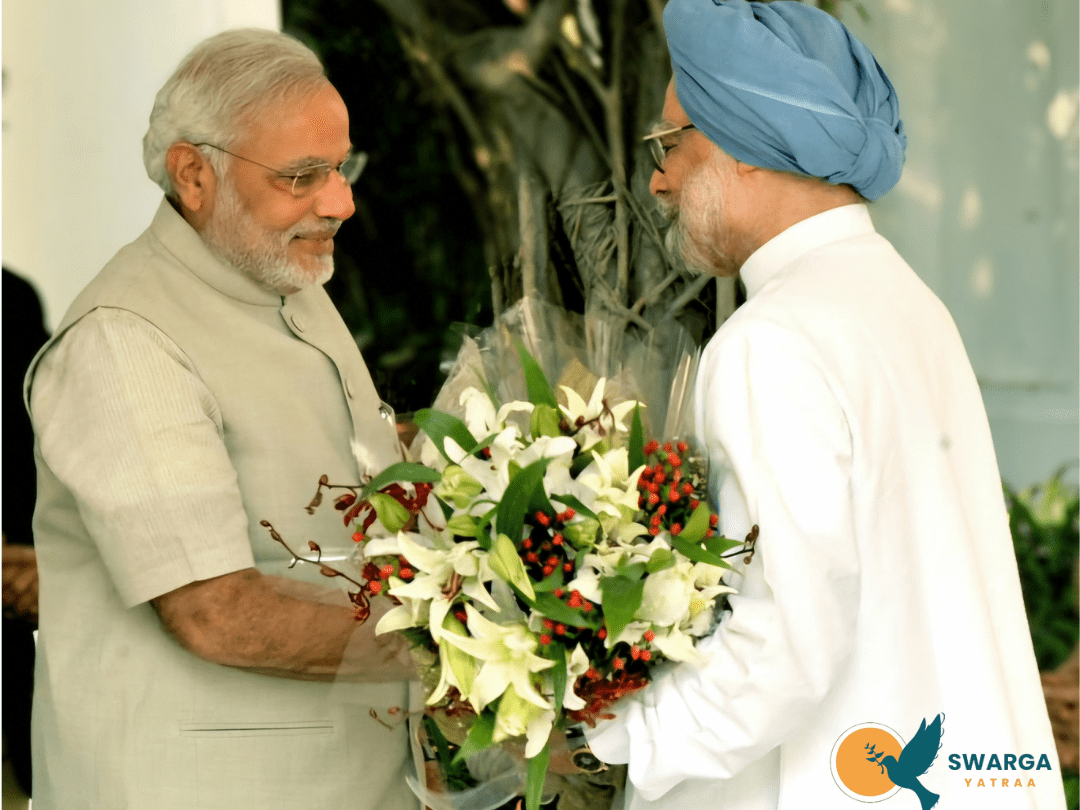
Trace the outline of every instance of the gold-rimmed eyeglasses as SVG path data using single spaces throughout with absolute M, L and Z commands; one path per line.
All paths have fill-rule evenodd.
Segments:
M 364 152 L 351 153 L 343 162 L 336 166 L 324 163 L 306 167 L 292 172 L 281 171 L 227 150 L 214 144 L 204 142 L 193 144 L 195 146 L 207 146 L 263 168 L 274 173 L 281 179 L 289 182 L 290 193 L 296 198 L 302 198 L 318 192 L 325 186 L 331 175 L 335 171 L 342 175 L 350 186 L 355 183 L 366 164 L 368 157 Z
M 660 139 L 691 129 L 697 129 L 693 123 L 678 127 L 671 127 L 659 130 L 647 135 L 643 139 L 648 145 L 657 170 L 662 174 L 664 173 L 663 164 L 667 154 L 676 144 L 665 145 Z

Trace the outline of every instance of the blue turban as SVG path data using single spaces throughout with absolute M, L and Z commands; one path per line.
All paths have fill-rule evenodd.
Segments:
M 767 4 L 742 0 L 670 0 L 663 15 L 675 74 L 677 98 L 693 124 L 731 156 L 747 164 L 821 178 L 833 184 L 849 184 L 871 201 L 882 196 L 898 182 L 901 173 L 906 142 L 894 88 L 868 48 L 848 32 L 840 22 L 817 8 L 786 0 Z

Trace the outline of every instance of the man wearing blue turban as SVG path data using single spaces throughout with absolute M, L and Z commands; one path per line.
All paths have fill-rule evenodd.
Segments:
M 951 316 L 871 223 L 866 202 L 886 194 L 900 179 L 906 141 L 895 90 L 869 50 L 830 15 L 802 3 L 734 0 L 670 0 L 663 15 L 675 73 L 655 140 L 661 147 L 650 189 L 674 220 L 670 234 L 690 263 L 713 275 L 741 274 L 748 298 L 704 349 L 694 398 L 698 431 L 710 458 L 712 492 L 726 537 L 741 538 L 758 526 L 757 550 L 731 574 L 731 609 L 703 645 L 705 664 L 676 666 L 616 706 L 615 717 L 586 734 L 594 753 L 605 762 L 628 763 L 627 808 L 755 810 L 855 807 L 903 792 L 896 808 L 941 807 L 1064 808 L 1060 774 L 1025 615 L 997 465 L 978 384 Z M 969 772 L 962 755 L 1007 762 L 1029 753 L 1038 770 Z

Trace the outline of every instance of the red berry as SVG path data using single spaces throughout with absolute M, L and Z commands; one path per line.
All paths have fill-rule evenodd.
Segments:
M 668 510 L 667 504 L 662 504 L 657 507 L 656 514 L 661 515 L 665 515 Z
M 589 679 L 593 680 L 597 679 L 601 677 L 599 672 L 595 668 L 591 667 L 585 672 L 585 677 Z
M 650 629 L 644 632 L 644 637 L 646 641 L 651 642 L 655 639 L 655 632 Z
M 674 523 L 669 530 L 671 534 L 676 536 L 680 534 L 683 526 L 679 523 Z
M 700 503 L 699 499 L 691 499 L 689 503 L 691 510 L 696 510 Z
M 625 667 L 625 662 L 619 658 L 615 658 L 612 662 L 613 669 L 617 670 L 621 670 Z
M 709 518 L 709 525 L 712 527 L 716 527 L 718 524 L 718 519 L 719 519 L 717 514 L 711 514 Z
M 564 512 L 563 522 L 567 522 L 571 520 L 576 514 L 575 509 L 568 507 Z
M 676 446 L 679 453 L 686 453 L 689 449 L 689 445 L 685 442 L 678 442 Z
M 693 486 L 689 483 L 683 483 L 681 490 L 683 495 L 689 495 L 693 493 Z
M 380 578 L 384 579 L 388 579 L 393 574 L 395 570 L 392 565 L 386 565 L 381 568 L 379 574 Z
M 550 524 L 550 520 L 549 516 L 539 511 L 535 514 L 535 518 L 538 523 L 545 527 Z
M 673 448 L 671 443 L 670 442 L 666 442 L 663 446 L 664 451 L 668 453 L 671 453 Z
M 659 444 L 654 439 L 644 445 L 643 450 L 643 454 L 647 456 L 652 454 L 656 452 L 659 448 Z
M 365 537 L 363 533 L 356 531 L 352 536 L 353 542 L 359 542 L 363 541 Z
M 646 661 L 651 660 L 652 655 L 651 651 L 647 650 L 643 650 L 641 653 L 641 660 Z
M 547 560 L 547 565 L 552 566 L 559 564 L 559 559 L 556 555 L 551 555 Z
M 652 481 L 656 483 L 662 483 L 666 480 L 666 476 L 663 470 L 658 470 L 652 478 Z
M 533 541 L 529 538 L 525 538 L 522 542 L 522 547 L 526 549 L 531 549 L 533 545 Z
M 552 543 L 557 546 L 561 546 L 564 542 L 564 537 L 560 534 L 555 534 L 552 539 Z
M 563 570 L 568 573 L 573 571 L 574 567 L 572 562 L 566 562 L 563 566 Z
M 550 576 L 554 571 L 554 567 L 550 565 L 545 565 L 542 569 L 544 576 Z
M 382 581 L 375 581 L 368 583 L 368 591 L 373 595 L 377 595 L 381 592 L 383 585 Z
M 466 622 L 468 617 L 466 612 L 463 610 L 454 610 L 454 616 L 461 622 Z
M 672 502 L 677 502 L 681 497 L 678 491 L 673 488 L 668 493 L 668 500 Z
M 558 598 L 562 598 L 566 591 L 562 588 L 555 588 L 554 595 Z
M 409 568 L 405 567 L 400 569 L 399 576 L 404 580 L 410 579 L 414 576 L 414 572 Z
M 543 633 L 540 637 L 540 642 L 542 645 L 546 645 L 550 644 L 552 640 L 551 636 Z
M 661 522 L 661 514 L 654 514 L 651 520 L 651 526 L 659 526 Z
M 537 553 L 529 551 L 526 556 L 527 561 L 531 563 L 535 563 L 539 561 L 539 557 Z
M 631 656 L 634 660 L 638 660 L 641 655 L 641 649 L 636 645 L 631 646 Z
M 660 499 L 657 493 L 654 492 L 649 494 L 648 501 L 649 504 L 654 504 L 658 503 Z
M 582 607 L 585 612 L 589 612 L 593 610 L 593 605 L 590 601 L 585 601 Z
M 711 537 L 715 534 L 714 530 L 710 528 L 706 532 L 705 537 Z
M 653 536 L 657 536 L 659 534 L 660 530 L 659 526 L 652 526 L 648 529 L 648 533 Z
M 555 625 L 555 633 L 558 635 L 564 635 L 567 629 L 565 625 L 561 623 Z
M 600 640 L 604 640 L 607 636 L 607 632 L 606 628 L 602 627 L 597 631 L 597 636 Z

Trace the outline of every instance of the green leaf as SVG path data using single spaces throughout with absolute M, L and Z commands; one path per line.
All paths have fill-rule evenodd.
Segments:
M 623 576 L 631 580 L 637 580 L 643 578 L 647 570 L 647 564 L 643 562 L 637 562 L 630 564 L 625 563 L 616 567 L 615 572 L 618 575 Z
M 492 745 L 495 726 L 495 704 L 489 704 L 475 719 L 465 740 L 454 758 L 454 762 L 463 761 Z
M 550 670 L 551 674 L 554 693 L 555 710 L 556 718 L 561 717 L 568 676 L 566 656 L 566 648 L 560 643 L 553 643 L 546 645 L 546 657 L 555 661 L 555 666 Z
M 557 402 L 552 388 L 543 371 L 536 361 L 520 341 L 518 349 L 524 372 L 529 401 L 535 405 L 547 405 L 557 410 Z
M 646 570 L 650 574 L 658 572 L 674 566 L 675 562 L 674 554 L 669 549 L 659 548 L 655 550 L 646 564 Z
M 529 602 L 530 606 L 551 620 L 576 627 L 584 627 L 589 626 L 589 622 L 585 619 L 581 613 L 569 607 L 551 593 L 542 592 Z
M 476 528 L 475 538 L 484 550 L 490 551 L 492 543 L 488 529 L 492 521 L 495 517 L 497 509 L 492 507 L 488 512 L 481 516 Z
M 500 577 L 525 595 L 530 600 L 535 600 L 535 593 L 516 546 L 506 535 L 500 532 L 492 548 L 488 558 L 489 563 L 493 571 Z
M 691 543 L 697 543 L 704 539 L 710 527 L 709 525 L 710 511 L 707 505 L 703 502 L 698 505 L 682 530 L 679 536 Z
M 360 495 L 361 500 L 365 498 L 368 493 L 377 491 L 390 484 L 396 482 L 423 483 L 438 483 L 441 479 L 441 475 L 438 471 L 421 464 L 410 462 L 399 462 L 389 466 L 371 480 L 363 489 Z
M 671 537 L 671 542 L 674 549 L 678 551 L 691 561 L 696 562 L 702 562 L 725 568 L 730 568 L 731 566 L 719 556 L 708 551 L 697 544 L 689 541 L 680 535 Z
M 597 515 L 577 498 L 571 495 L 555 495 L 553 499 L 567 507 L 573 508 L 575 512 L 585 517 L 598 520 Z
M 714 554 L 721 555 L 735 548 L 743 546 L 743 543 L 720 536 L 714 536 L 705 538 L 704 545 L 707 550 Z
M 528 760 L 525 797 L 526 801 L 526 810 L 539 810 L 543 793 L 544 783 L 550 756 L 550 748 L 549 743 L 545 743 L 543 749 L 534 757 Z
M 630 431 L 628 451 L 628 467 L 631 472 L 646 464 L 643 448 L 645 443 L 643 426 L 640 414 L 640 405 L 634 408 Z
M 367 497 L 376 513 L 379 520 L 388 531 L 395 534 L 402 529 L 411 516 L 407 509 L 393 497 L 379 492 L 374 492 Z
M 557 566 L 553 572 L 538 583 L 534 583 L 534 590 L 537 592 L 550 592 L 560 587 L 564 584 L 563 570 L 561 566 Z
M 545 404 L 539 404 L 534 407 L 530 422 L 530 433 L 534 439 L 542 436 L 559 437 L 562 433 L 559 427 L 561 419 L 557 409 Z
M 617 637 L 631 620 L 641 604 L 643 594 L 644 580 L 634 580 L 619 576 L 601 578 L 602 603 L 603 611 L 608 633 L 611 638 Z
M 524 518 L 535 489 L 540 486 L 550 459 L 543 458 L 534 462 L 517 474 L 508 485 L 498 505 L 495 518 L 498 531 L 506 535 L 515 543 L 521 540 Z
M 467 427 L 461 420 L 449 414 L 432 409 L 423 409 L 416 412 L 415 420 L 420 429 L 432 439 L 436 446 L 449 461 L 453 462 L 446 453 L 444 442 L 447 437 L 451 438 L 466 451 L 476 445 L 476 441 Z

